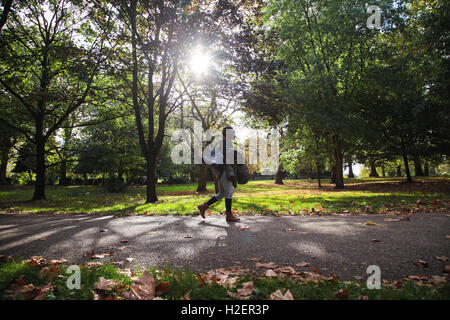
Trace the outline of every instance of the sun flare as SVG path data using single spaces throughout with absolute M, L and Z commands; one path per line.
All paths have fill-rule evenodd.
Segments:
M 198 77 L 206 75 L 209 71 L 212 61 L 212 59 L 210 55 L 204 52 L 203 48 L 198 48 L 193 54 L 190 61 L 190 68 L 193 73 Z

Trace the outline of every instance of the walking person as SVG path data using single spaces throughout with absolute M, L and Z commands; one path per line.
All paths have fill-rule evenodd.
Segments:
M 215 175 L 218 180 L 219 192 L 207 202 L 198 206 L 198 208 L 203 219 L 205 219 L 205 212 L 210 206 L 225 198 L 226 214 L 226 221 L 233 222 L 239 221 L 240 219 L 234 216 L 232 212 L 232 201 L 234 189 L 237 185 L 237 179 L 235 174 L 234 165 L 235 155 L 233 142 L 235 138 L 235 133 L 232 127 L 225 127 L 222 132 L 222 141 L 223 145 L 222 152 L 217 152 L 213 155 L 215 160 L 220 159 L 219 163 L 213 163 L 213 171 L 215 171 Z M 232 157 L 232 164 L 226 162 L 227 154 Z

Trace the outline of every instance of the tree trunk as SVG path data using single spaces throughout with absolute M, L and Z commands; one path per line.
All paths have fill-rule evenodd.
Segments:
M 60 165 L 60 174 L 59 185 L 65 186 L 66 184 L 67 186 L 67 163 L 66 161 L 62 161 Z
M 331 179 L 330 183 L 333 184 L 337 183 L 336 182 L 336 167 L 334 164 L 331 168 Z
M 429 176 L 429 166 L 428 162 L 425 162 L 424 167 L 424 176 Z
M 415 175 L 416 176 L 424 176 L 424 172 L 423 172 L 420 160 L 418 158 L 414 158 Z
M 147 180 L 146 184 L 147 194 L 147 198 L 146 203 L 154 203 L 158 201 L 158 199 L 156 193 L 156 161 L 155 156 L 152 154 L 148 156 L 147 161 Z
M 406 174 L 407 178 L 407 182 L 413 182 L 410 172 L 408 161 L 408 158 L 406 153 L 403 153 L 403 157 L 405 169 Z
M 46 176 L 45 157 L 45 141 L 41 134 L 36 136 L 36 179 L 33 200 L 45 200 L 45 180 Z
M 334 149 L 335 163 L 336 169 L 335 167 L 336 178 L 335 187 L 336 189 L 340 189 L 344 188 L 343 166 L 343 158 L 342 147 L 341 143 L 340 138 L 337 134 L 333 136 L 334 144 Z
M 323 187 L 321 185 L 321 173 L 320 164 L 318 163 L 316 164 L 318 176 L 318 184 L 319 188 Z
M 382 177 L 385 178 L 386 176 L 385 168 L 383 164 L 381 167 L 382 173 Z
M 352 161 L 350 158 L 348 161 L 349 174 L 348 172 L 348 178 L 355 178 L 352 166 Z
M 397 171 L 397 177 L 401 177 L 402 176 L 401 169 L 401 165 L 399 165 L 399 167 L 398 165 L 396 169 Z
M 283 170 L 281 163 L 280 164 L 277 171 L 275 175 L 275 181 L 274 183 L 278 185 L 284 185 L 283 178 L 283 174 L 282 170 Z
M 207 191 L 207 165 L 204 163 L 203 162 L 200 166 L 200 172 L 198 180 L 197 192 L 203 192 Z
M 7 167 L 9 156 L 9 149 L 6 149 L 2 151 L 2 155 L 0 167 L 0 185 L 8 184 L 7 183 Z
M 379 177 L 378 172 L 377 174 L 376 168 L 375 161 L 371 160 L 372 161 L 369 161 L 370 168 L 370 172 L 369 177 Z

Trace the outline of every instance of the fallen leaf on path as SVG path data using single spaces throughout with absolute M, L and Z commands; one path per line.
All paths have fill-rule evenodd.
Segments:
M 294 298 L 291 292 L 288 289 L 284 296 L 280 290 L 278 290 L 276 291 L 270 295 L 270 299 L 273 300 L 294 300 Z
M 414 261 L 414 264 L 421 267 L 427 267 L 428 265 L 429 264 L 425 261 L 420 259 L 416 259 L 418 260 Z
M 305 262 L 300 262 L 302 263 L 298 263 L 294 266 L 301 267 L 305 267 L 309 266 L 309 263 Z
M 400 221 L 410 221 L 410 218 L 408 217 L 404 217 L 400 218 Z
M 236 229 L 239 230 L 247 230 L 251 227 L 247 226 L 237 226 Z
M 144 234 L 148 235 L 152 235 L 157 233 L 155 232 L 147 232 Z
M 106 254 L 94 254 L 89 257 L 92 259 L 101 259 L 105 258 Z
M 44 237 L 45 238 L 41 238 L 38 240 L 42 241 L 46 241 L 48 239 Z
M 208 255 L 216 255 L 216 253 L 214 252 L 208 252 Z
M 247 260 L 252 261 L 259 261 L 262 259 L 260 258 L 250 258 Z
M 263 268 L 272 269 L 276 268 L 276 265 L 272 262 L 268 263 L 256 263 L 256 268 Z
M 120 243 L 127 243 L 130 241 L 126 240 L 120 240 Z
M 296 273 L 296 271 L 291 267 L 283 267 L 275 269 L 275 271 L 288 274 L 292 275 Z
M 91 267 L 98 267 L 103 265 L 103 263 L 99 262 L 87 262 L 85 263 L 86 267 L 90 268 Z
M 372 239 L 371 242 L 380 242 L 380 240 L 376 239 Z
M 368 221 L 370 222 L 363 223 L 365 224 L 363 225 L 370 226 L 374 226 L 377 224 L 373 222 Z
M 401 220 L 397 218 L 384 218 L 384 221 L 389 222 L 398 222 Z
M 440 261 L 448 261 L 448 258 L 445 256 L 435 256 L 435 260 L 436 259 Z
M 309 268 L 315 273 L 321 275 L 322 274 L 317 268 L 311 267 Z
M 184 238 L 191 238 L 193 237 L 189 235 L 185 235 L 187 236 L 184 236 Z
M 289 232 L 290 231 L 296 231 L 296 229 L 292 228 L 285 228 L 285 231 Z

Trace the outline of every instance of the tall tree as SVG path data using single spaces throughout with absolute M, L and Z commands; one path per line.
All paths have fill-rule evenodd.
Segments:
M 2 31 L 1 38 L 3 62 L 0 66 L 0 82 L 3 92 L 17 102 L 33 123 L 33 128 L 26 127 L 21 123 L 14 122 L 13 118 L 0 118 L 1 122 L 23 134 L 35 147 L 36 167 L 36 180 L 33 200 L 45 199 L 46 169 L 46 144 L 57 132 L 70 115 L 87 103 L 96 77 L 100 71 L 105 58 L 104 53 L 104 44 L 109 25 L 102 25 L 105 29 L 100 29 L 100 25 L 92 22 L 96 12 L 90 8 L 88 3 L 81 2 L 73 3 L 68 1 L 44 0 L 27 1 L 22 10 L 11 12 L 6 28 Z

